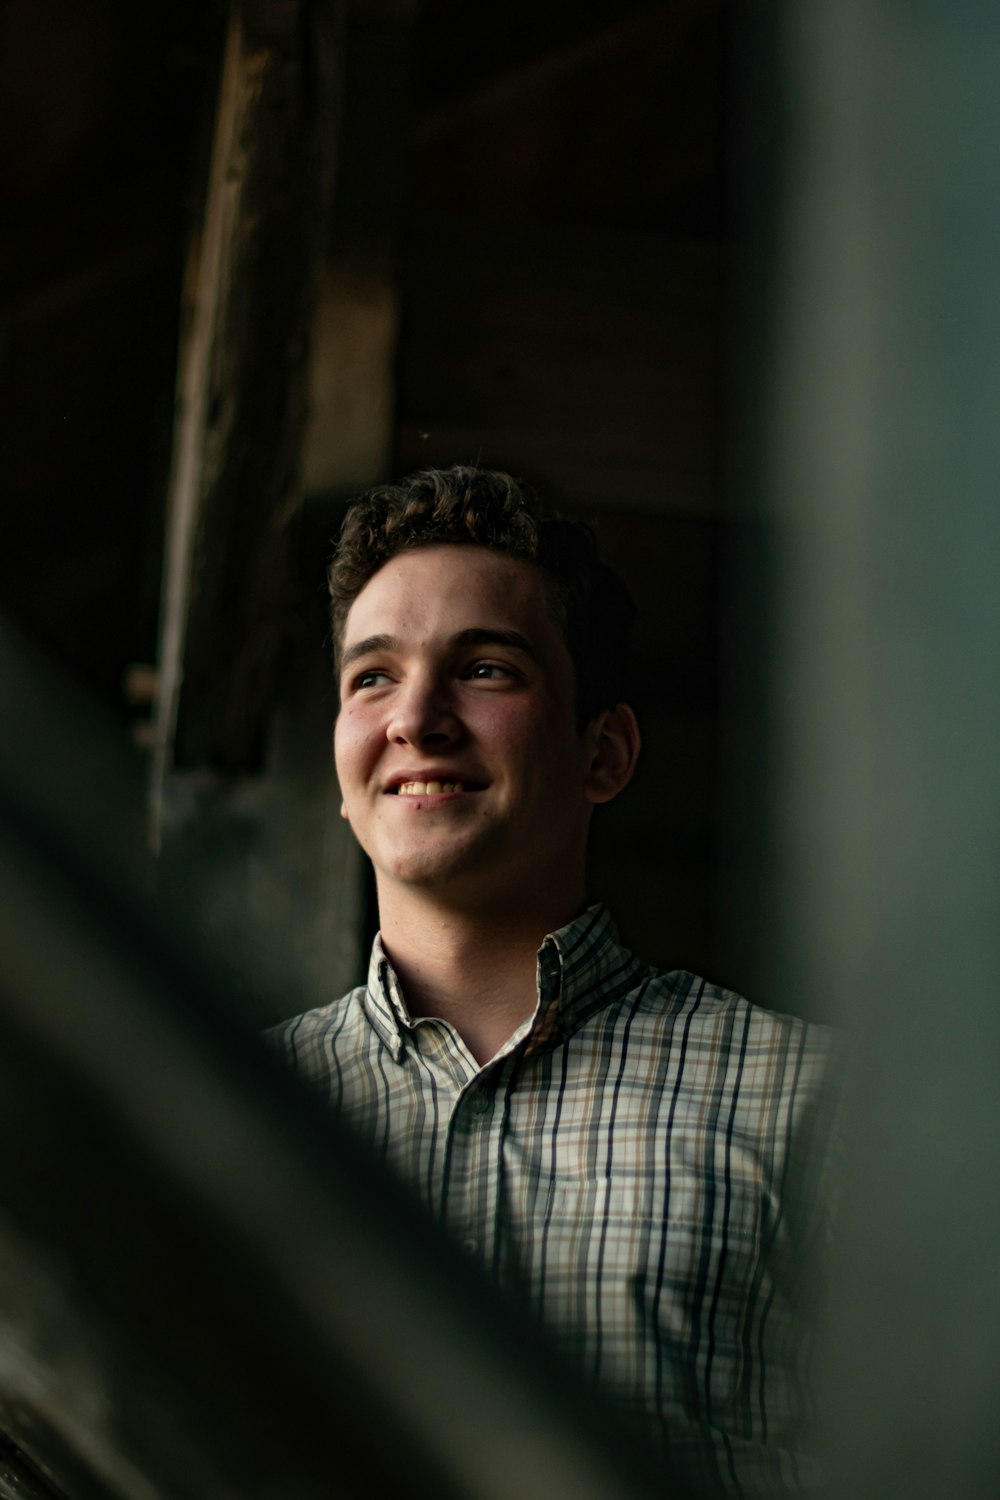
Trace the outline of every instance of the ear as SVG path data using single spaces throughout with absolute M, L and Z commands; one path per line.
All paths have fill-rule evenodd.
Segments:
M 336 716 L 331 736 L 331 746 L 334 766 L 336 769 Z M 346 821 L 350 821 L 345 802 L 342 798 L 340 805 L 340 817 Z M 339 706 L 338 708 L 338 717 L 339 715 Z
M 626 704 L 619 704 L 598 715 L 589 727 L 587 733 L 592 746 L 592 757 L 587 777 L 586 794 L 590 803 L 599 804 L 611 801 L 631 780 L 642 745 L 637 720 L 632 708 Z

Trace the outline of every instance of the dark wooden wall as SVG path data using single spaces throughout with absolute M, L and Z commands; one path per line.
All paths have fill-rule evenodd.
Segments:
M 727 527 L 720 494 L 727 240 L 726 82 L 729 12 L 722 0 L 563 4 L 358 1 L 345 7 L 303 2 L 303 13 L 332 20 L 328 136 L 309 149 L 327 151 L 327 248 L 316 286 L 280 248 L 282 216 L 302 249 L 283 191 L 269 189 L 255 296 L 310 297 L 307 427 L 298 463 L 253 460 L 267 421 L 279 424 L 267 452 L 290 453 L 302 403 L 267 400 L 239 438 L 246 390 L 274 363 L 256 334 L 237 349 L 232 318 L 208 325 L 220 341 L 200 435 L 204 508 L 185 624 L 188 658 L 174 660 L 175 716 L 162 712 L 167 648 L 156 640 L 165 530 L 189 390 L 182 372 L 198 303 L 190 298 L 212 209 L 211 160 L 228 6 L 151 8 L 141 24 L 116 0 L 92 0 L 76 92 L 68 92 L 54 0 L 49 32 L 15 4 L 3 64 L 17 107 L 5 165 L 13 189 L 0 247 L 10 269 L 0 363 L 6 464 L 16 502 L 5 505 L 1 588 L 6 607 L 144 743 L 150 696 L 160 690 L 158 794 L 164 883 L 185 890 L 196 921 L 235 966 L 275 977 L 269 1013 L 345 986 L 358 972 L 365 879 L 339 824 L 327 746 L 333 710 L 323 639 L 323 563 L 347 496 L 378 478 L 428 463 L 477 461 L 518 471 L 597 525 L 608 555 L 626 574 L 643 612 L 638 678 L 645 750 L 634 788 L 595 827 L 593 891 L 613 896 L 628 937 L 652 959 L 697 966 L 732 982 L 718 920 L 718 558 Z M 246 4 L 251 33 L 275 42 L 295 7 Z M 316 121 L 316 69 L 288 67 L 282 76 L 307 99 L 296 118 Z M 245 558 L 266 569 L 265 587 L 237 588 Z M 279 353 L 294 383 L 303 353 L 293 342 Z M 51 150 L 25 154 L 18 143 L 51 138 Z M 240 473 L 239 495 L 208 480 Z

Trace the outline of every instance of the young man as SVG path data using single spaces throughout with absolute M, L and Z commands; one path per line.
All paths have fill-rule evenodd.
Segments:
M 586 527 L 542 516 L 525 490 L 506 475 L 461 468 L 426 472 L 364 496 L 348 514 L 330 576 L 340 701 L 334 748 L 345 816 L 375 868 L 381 926 L 365 987 L 279 1027 L 274 1036 L 298 1071 L 321 1089 L 498 1281 L 520 1283 L 560 1344 L 714 1490 L 737 1495 L 795 1494 L 810 1487 L 809 1464 L 798 1450 L 805 1413 L 799 1306 L 814 1226 L 809 1200 L 790 1186 L 813 1170 L 808 1144 L 822 1110 L 826 1036 L 685 973 L 653 971 L 620 946 L 608 911 L 585 902 L 585 855 L 591 813 L 627 786 L 639 751 L 639 732 L 623 686 L 632 609 L 622 584 L 597 558 Z

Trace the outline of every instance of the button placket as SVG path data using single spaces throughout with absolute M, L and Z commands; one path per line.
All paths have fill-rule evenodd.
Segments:
M 492 1203 L 497 1176 L 494 1154 L 498 1148 L 495 1113 L 496 1100 L 492 1088 L 481 1079 L 467 1090 L 454 1112 L 450 1126 L 452 1134 L 448 1223 L 460 1246 L 471 1257 L 477 1258 L 488 1253 L 495 1213 Z

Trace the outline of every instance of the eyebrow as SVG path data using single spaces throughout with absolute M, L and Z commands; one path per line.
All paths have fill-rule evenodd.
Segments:
M 492 627 L 470 627 L 457 633 L 451 640 L 452 647 L 498 645 L 517 650 L 538 661 L 538 654 L 529 640 L 518 631 Z M 386 652 L 392 653 L 403 649 L 400 638 L 385 634 L 378 634 L 361 639 L 345 649 L 341 662 L 342 671 L 359 658 L 373 653 Z
M 398 638 L 384 634 L 367 637 L 346 648 L 343 653 L 341 660 L 341 671 L 360 657 L 376 652 L 391 652 L 399 649 L 400 642 Z
M 457 646 L 472 645 L 480 646 L 499 645 L 520 651 L 537 661 L 538 655 L 534 647 L 527 637 L 515 630 L 490 627 L 472 627 L 458 633 L 453 639 L 453 644 Z

